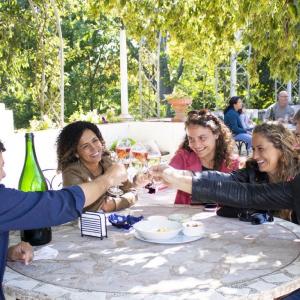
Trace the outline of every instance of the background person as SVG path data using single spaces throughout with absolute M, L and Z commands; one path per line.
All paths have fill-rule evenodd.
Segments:
M 288 123 L 286 122 L 292 122 L 292 121 L 294 114 L 294 109 L 289 105 L 288 100 L 288 94 L 286 91 L 282 91 L 278 93 L 278 98 L 277 102 L 269 106 L 266 111 L 264 117 L 265 121 L 266 120 L 276 121 Z
M 14 259 L 22 259 L 26 262 L 31 261 L 30 250 L 25 248 L 24 244 L 19 244 L 8 253 L 8 242 L 9 230 L 22 230 L 54 226 L 65 223 L 79 217 L 82 212 L 83 207 L 91 204 L 106 190 L 112 186 L 120 184 L 127 179 L 127 175 L 125 167 L 121 164 L 115 164 L 103 175 L 88 183 L 84 183 L 78 186 L 73 186 L 57 191 L 33 192 L 24 192 L 13 189 L 5 188 L 4 185 L 0 185 L 0 284 L 0 299 L 3 300 L 4 296 L 2 286 L 4 272 L 7 257 Z M 4 149 L 3 145 L 0 141 L 0 181 L 5 175 L 4 168 L 4 163 L 2 153 Z M 26 257 L 21 258 L 24 253 Z
M 195 172 L 200 172 L 204 170 L 219 170 L 223 172 L 230 172 L 239 168 L 239 158 L 237 155 L 233 155 L 234 144 L 230 130 L 225 125 L 221 120 L 206 110 L 200 110 L 198 111 L 192 111 L 188 113 L 185 123 L 185 130 L 186 134 L 183 142 L 180 146 L 175 155 L 170 161 L 170 165 L 176 169 L 187 170 Z M 191 196 L 188 194 L 178 190 L 175 199 L 175 204 L 191 204 Z
M 57 149 L 58 171 L 62 171 L 63 186 L 69 186 L 91 181 L 104 174 L 110 169 L 113 163 L 109 151 L 106 151 L 105 142 L 98 127 L 92 123 L 84 121 L 79 121 L 69 124 L 62 129 L 57 139 Z M 133 205 L 137 200 L 137 194 L 131 182 L 127 181 L 120 187 L 124 193 L 121 197 L 110 196 L 105 189 L 96 202 L 85 208 L 86 210 L 93 211 L 103 210 L 105 212 L 109 212 L 124 209 Z
M 250 118 L 248 116 L 245 111 L 244 107 L 242 107 L 242 108 L 238 110 L 239 115 L 242 126 L 247 132 L 251 133 L 255 125 L 254 124 Z
M 233 134 L 234 138 L 234 140 L 238 141 L 242 141 L 246 143 L 247 149 L 249 151 L 251 150 L 252 146 L 252 138 L 251 134 L 248 133 L 246 129 L 244 129 L 240 119 L 240 116 L 238 112 L 242 108 L 243 104 L 241 98 L 237 96 L 235 96 L 230 98 L 229 105 L 225 108 L 224 113 L 224 121 Z

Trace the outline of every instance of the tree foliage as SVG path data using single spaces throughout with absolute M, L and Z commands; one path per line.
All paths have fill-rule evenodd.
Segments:
M 295 79 L 300 55 L 299 45 L 300 33 L 300 15 L 299 0 L 257 0 L 232 1 L 190 0 L 55 0 L 62 20 L 62 29 L 65 47 L 65 110 L 67 118 L 77 111 L 97 111 L 102 115 L 109 109 L 117 116 L 120 110 L 119 28 L 125 25 L 128 41 L 128 80 L 130 113 L 139 116 L 138 65 L 138 54 L 140 38 L 145 38 L 150 51 L 155 52 L 158 33 L 162 36 L 160 63 L 160 99 L 164 95 L 172 92 L 175 86 L 183 87 L 194 99 L 193 107 L 197 108 L 206 107 L 211 108 L 222 107 L 224 98 L 228 96 L 228 91 L 216 95 L 214 78 L 216 67 L 228 62 L 231 53 L 236 52 L 251 43 L 253 51 L 248 66 L 252 82 L 250 106 L 262 107 L 273 100 L 272 78 L 277 78 L 284 82 Z M 16 127 L 25 127 L 33 117 L 40 118 L 46 114 L 55 122 L 59 117 L 59 64 L 58 55 L 59 43 L 53 9 L 49 0 L 5 0 L 0 2 L 0 98 L 15 112 Z M 240 85 L 237 91 L 243 95 L 245 92 Z M 152 77 L 151 68 L 147 71 L 154 82 Z
M 243 45 L 251 44 L 255 50 L 249 68 L 254 76 L 261 60 L 265 58 L 269 59 L 269 67 L 272 76 L 285 80 L 295 79 L 297 67 L 300 56 L 299 42 L 300 36 L 300 8 L 298 0 L 262 0 L 256 1 L 248 0 L 240 1 L 236 0 L 228 1 L 218 0 L 214 1 L 206 0 L 192 0 L 188 1 L 172 0 L 167 1 L 159 0 L 105 0 L 103 1 L 91 1 L 91 10 L 95 15 L 104 10 L 121 19 L 130 34 L 137 39 L 145 36 L 154 43 L 155 33 L 159 30 L 164 35 L 170 34 L 180 48 L 185 59 L 192 57 L 197 53 L 198 57 L 203 57 L 211 65 L 215 65 L 224 61 L 232 51 L 238 50 Z

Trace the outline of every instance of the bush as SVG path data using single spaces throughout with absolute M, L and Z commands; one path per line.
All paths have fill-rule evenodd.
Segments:
M 36 117 L 29 121 L 30 126 L 30 130 L 33 131 L 45 130 L 50 128 L 54 128 L 57 127 L 55 122 L 52 121 L 48 116 L 49 115 L 44 115 L 43 114 L 42 119 L 36 119 Z
M 79 111 L 75 111 L 69 118 L 69 122 L 82 121 L 86 121 L 97 124 L 101 123 L 101 119 L 97 112 L 97 110 L 90 111 L 86 113 L 83 112 L 82 109 L 79 109 Z

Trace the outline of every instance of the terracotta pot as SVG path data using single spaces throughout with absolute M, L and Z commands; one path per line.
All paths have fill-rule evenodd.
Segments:
M 187 108 L 192 104 L 192 99 L 187 97 L 184 97 L 180 98 L 176 98 L 168 99 L 168 103 L 171 105 L 175 112 L 175 115 L 172 119 L 173 122 L 181 122 L 185 121 L 186 117 Z

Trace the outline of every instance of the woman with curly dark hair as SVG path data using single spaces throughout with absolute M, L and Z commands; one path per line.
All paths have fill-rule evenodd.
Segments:
M 171 160 L 170 165 L 176 169 L 198 172 L 205 170 L 218 170 L 224 172 L 230 172 L 239 168 L 239 157 L 233 155 L 234 143 L 230 130 L 226 126 L 221 120 L 208 111 L 203 109 L 204 110 L 190 111 L 185 122 L 185 127 L 186 135 L 183 142 L 180 146 L 175 155 Z M 175 201 L 175 204 L 191 204 L 191 196 L 188 194 L 178 190 Z
M 91 181 L 104 174 L 112 165 L 112 161 L 110 155 L 105 146 L 105 142 L 98 127 L 92 123 L 84 121 L 78 121 L 67 125 L 67 126 L 62 129 L 57 139 L 57 149 L 58 171 L 62 171 L 63 185 L 66 186 L 77 185 L 82 183 Z M 128 181 L 122 185 L 121 189 L 123 190 L 124 194 L 118 197 L 113 197 L 107 193 L 107 189 L 103 186 L 103 193 L 98 200 L 85 209 L 91 211 L 96 211 L 101 209 L 106 212 L 124 209 L 133 205 L 137 200 L 136 192 L 131 183 Z

